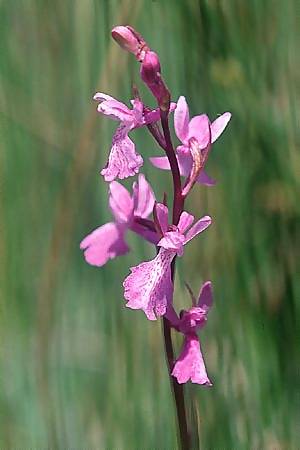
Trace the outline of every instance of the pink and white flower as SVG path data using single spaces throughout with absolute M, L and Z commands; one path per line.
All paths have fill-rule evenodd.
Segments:
M 193 117 L 190 121 L 189 114 L 189 109 L 184 96 L 180 96 L 174 114 L 174 125 L 176 134 L 181 143 L 176 149 L 178 162 L 180 173 L 183 177 L 188 177 L 191 171 L 193 163 L 193 159 L 191 153 L 191 146 L 196 144 L 201 152 L 203 160 L 203 167 L 198 176 L 197 181 L 199 183 L 210 186 L 215 184 L 215 180 L 209 177 L 204 170 L 204 167 L 213 143 L 215 142 L 225 129 L 231 117 L 229 112 L 224 113 L 211 123 L 207 115 L 204 114 Z M 155 167 L 165 170 L 170 170 L 169 162 L 167 157 L 153 157 L 149 159 Z
M 201 350 L 200 342 L 197 333 L 205 324 L 207 320 L 207 315 L 212 305 L 212 291 L 211 282 L 207 281 L 202 286 L 198 298 L 197 304 L 187 311 L 183 311 L 180 320 L 176 315 L 175 311 L 171 308 L 171 314 L 167 315 L 173 326 L 179 331 L 184 334 L 184 341 L 181 353 L 174 366 L 172 374 L 180 384 L 185 383 L 190 380 L 194 383 L 211 386 L 212 384 L 208 377 L 204 361 Z
M 138 181 L 133 184 L 133 192 L 132 197 L 129 193 L 126 188 L 116 181 L 111 182 L 109 186 L 109 205 L 116 221 L 107 223 L 96 229 L 81 241 L 80 247 L 84 252 L 85 259 L 89 264 L 97 266 L 103 266 L 108 260 L 124 254 L 128 252 L 129 248 L 126 243 L 125 238 L 126 233 L 129 229 L 137 233 L 150 242 L 156 244 L 159 238 L 152 221 L 146 220 L 148 216 L 152 213 L 155 202 L 155 197 L 150 185 L 146 180 L 143 174 L 139 174 Z
M 95 93 L 93 99 L 99 102 L 97 109 L 99 113 L 106 115 L 115 120 L 121 121 L 113 137 L 110 153 L 106 166 L 102 169 L 101 173 L 104 177 L 105 181 L 110 182 L 117 178 L 122 179 L 135 175 L 143 164 L 143 160 L 140 154 L 136 152 L 134 143 L 128 136 L 129 132 L 136 128 L 158 121 L 160 117 L 160 113 L 158 109 L 144 113 L 144 104 L 137 98 L 131 101 L 132 109 L 130 109 L 123 103 L 106 94 L 100 93 Z
M 127 301 L 126 306 L 132 309 L 142 309 L 149 320 L 156 320 L 158 316 L 163 316 L 166 312 L 172 298 L 173 288 L 173 284 L 171 278 L 171 265 L 172 261 L 176 255 L 182 256 L 185 244 L 198 234 L 205 230 L 211 223 L 211 218 L 208 216 L 204 216 L 193 225 L 194 217 L 185 211 L 181 214 L 178 226 L 168 225 L 168 209 L 164 204 L 157 203 L 155 209 L 157 221 L 157 225 L 160 229 L 161 238 L 157 244 L 160 248 L 156 257 L 152 260 L 142 263 L 135 267 L 131 268 L 131 272 L 124 281 L 124 296 Z

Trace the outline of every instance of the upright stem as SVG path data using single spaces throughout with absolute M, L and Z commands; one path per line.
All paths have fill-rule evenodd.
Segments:
M 167 318 L 163 317 L 163 326 L 165 350 L 167 359 L 170 382 L 173 390 L 177 414 L 178 423 L 181 446 L 182 450 L 190 450 L 190 441 L 187 422 L 185 404 L 183 385 L 179 384 L 175 378 L 171 374 L 174 363 L 174 353 L 172 340 L 170 323 Z M 165 151 L 169 161 L 172 173 L 174 193 L 173 200 L 173 224 L 177 225 L 184 206 L 184 198 L 181 192 L 181 182 L 178 164 L 171 138 L 168 121 L 168 115 L 161 110 L 161 120 L 165 143 Z M 174 283 L 175 273 L 175 257 L 171 267 L 171 274 L 172 280 Z
M 169 161 L 172 173 L 173 181 L 174 194 L 173 201 L 173 224 L 177 226 L 182 210 L 183 210 L 184 198 L 181 191 L 181 184 L 180 173 L 177 160 L 173 146 L 171 138 L 169 126 L 168 121 L 168 114 L 162 111 L 161 112 L 161 120 L 163 132 L 165 140 L 165 151 Z
M 190 440 L 187 423 L 186 415 L 184 394 L 183 389 L 183 385 L 180 385 L 175 378 L 171 376 L 171 372 L 173 367 L 174 361 L 174 354 L 172 341 L 171 334 L 171 329 L 169 321 L 163 316 L 163 326 L 164 338 L 165 350 L 167 359 L 170 382 L 173 390 L 176 408 L 177 414 L 180 441 L 182 450 L 190 450 Z

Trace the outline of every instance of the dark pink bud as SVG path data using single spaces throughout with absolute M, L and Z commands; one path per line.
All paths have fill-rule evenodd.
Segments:
M 142 79 L 151 91 L 157 100 L 160 107 L 164 111 L 168 111 L 170 106 L 170 94 L 161 76 L 161 71 L 160 62 L 158 57 L 156 53 L 152 51 L 147 51 L 142 62 L 141 67 L 141 77 Z
M 161 72 L 160 62 L 158 57 L 156 53 L 152 51 L 148 51 L 145 55 L 141 68 L 141 76 L 143 80 L 146 84 L 152 84 L 157 83 L 158 79 L 160 79 L 160 70 Z

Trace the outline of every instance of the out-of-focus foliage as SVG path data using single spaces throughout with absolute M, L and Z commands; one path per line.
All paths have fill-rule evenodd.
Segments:
M 230 125 L 211 153 L 208 173 L 219 180 L 215 188 L 196 187 L 187 206 L 195 215 L 211 214 L 215 224 L 187 249 L 184 261 L 180 261 L 176 289 L 177 306 L 190 302 L 182 281 L 187 280 L 197 291 L 202 280 L 210 279 L 214 282 L 215 304 L 201 339 L 213 388 L 187 387 L 190 416 L 199 429 L 203 449 L 299 449 L 299 402 L 299 325 L 300 277 L 298 272 L 300 211 L 299 202 L 299 31 L 297 1 L 181 0 L 52 0 L 0 1 L 0 327 L 0 448 L 176 449 L 175 422 L 162 345 L 160 323 L 148 323 L 143 313 L 125 309 L 121 286 L 129 266 L 153 255 L 153 249 L 131 237 L 133 252 L 101 269 L 89 267 L 84 261 L 78 247 L 81 238 L 93 228 L 109 219 L 105 184 L 98 172 L 105 162 L 115 124 L 98 115 L 90 97 L 99 89 L 128 102 L 131 82 L 138 84 L 145 99 L 151 100 L 138 78 L 138 64 L 109 38 L 112 25 L 130 23 L 140 31 L 161 56 L 164 76 L 174 96 L 186 95 L 193 114 L 207 111 L 212 119 L 228 109 L 233 115 Z M 145 170 L 158 196 L 171 187 L 170 176 L 146 165 Z M 134 138 L 145 159 L 159 150 L 144 130 L 138 130 Z

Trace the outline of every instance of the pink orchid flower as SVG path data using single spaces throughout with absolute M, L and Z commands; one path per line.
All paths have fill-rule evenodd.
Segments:
M 171 314 L 167 315 L 173 326 L 179 331 L 184 334 L 184 341 L 181 353 L 174 366 L 172 373 L 179 383 L 185 383 L 190 380 L 194 383 L 211 386 L 212 384 L 208 377 L 206 370 L 199 339 L 196 332 L 203 327 L 207 320 L 207 315 L 212 305 L 212 292 L 211 281 L 206 281 L 201 288 L 196 305 L 187 311 L 183 311 L 179 320 L 175 312 L 171 307 Z
M 157 203 L 155 208 L 157 221 L 161 232 L 162 237 L 157 244 L 160 249 L 156 257 L 152 260 L 142 263 L 137 266 L 131 268 L 131 272 L 124 281 L 124 296 L 127 301 L 126 306 L 132 309 L 142 309 L 149 320 L 155 320 L 166 313 L 167 307 L 171 302 L 173 290 L 173 284 L 171 280 L 171 265 L 172 261 L 176 255 L 182 256 L 184 245 L 197 235 L 206 229 L 211 223 L 211 218 L 205 215 L 192 226 L 195 217 L 184 211 L 182 213 L 177 227 L 173 225 L 168 226 L 168 209 L 164 204 Z
M 192 169 L 193 159 L 191 153 L 191 145 L 197 145 L 203 155 L 203 167 L 206 162 L 212 145 L 222 133 L 226 127 L 231 117 L 229 112 L 224 113 L 211 123 L 207 115 L 204 114 L 193 117 L 190 121 L 189 116 L 189 109 L 184 96 L 180 96 L 174 114 L 174 124 L 176 135 L 183 145 L 179 145 L 176 150 L 180 174 L 185 177 L 188 177 Z M 149 159 L 155 167 L 165 170 L 170 170 L 170 166 L 167 157 L 153 157 Z M 215 184 L 215 180 L 209 177 L 202 168 L 197 178 L 197 182 L 206 185 L 210 186 Z
M 139 174 L 138 181 L 133 184 L 133 195 L 131 196 L 125 187 L 115 181 L 111 182 L 109 186 L 109 205 L 116 221 L 107 223 L 96 229 L 81 241 L 80 247 L 84 252 L 85 259 L 89 264 L 97 266 L 103 266 L 108 260 L 113 259 L 117 256 L 126 254 L 129 250 L 124 238 L 127 231 L 129 229 L 137 233 L 150 242 L 156 244 L 159 239 L 153 223 L 153 228 L 148 228 L 143 225 L 143 221 L 152 213 L 155 202 L 155 196 L 149 184 L 146 180 L 143 174 Z
M 101 113 L 121 122 L 113 137 L 110 153 L 106 166 L 102 169 L 101 173 L 104 177 L 105 181 L 110 182 L 117 178 L 122 179 L 135 175 L 143 164 L 143 160 L 140 154 L 135 151 L 135 143 L 129 138 L 128 133 L 134 129 L 157 121 L 160 117 L 160 113 L 158 109 L 144 113 L 144 104 L 137 98 L 131 101 L 133 108 L 129 109 L 126 105 L 122 103 L 110 96 L 102 93 L 96 93 L 92 99 L 99 101 L 97 109 L 99 113 Z

